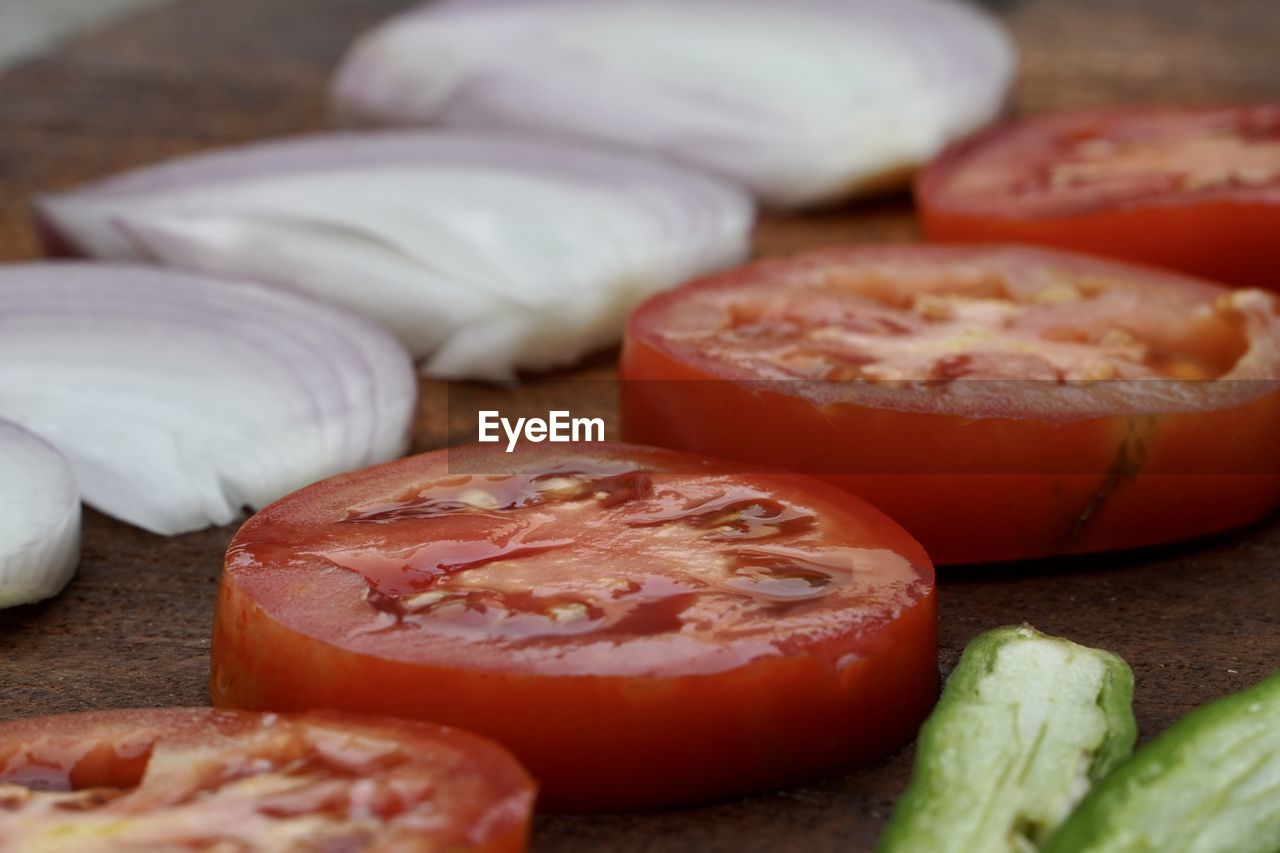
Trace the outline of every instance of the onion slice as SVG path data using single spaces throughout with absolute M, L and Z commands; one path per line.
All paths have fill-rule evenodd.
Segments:
M 643 147 L 739 181 L 772 206 L 789 208 L 834 200 L 899 184 L 949 142 L 991 121 L 1004 106 L 1016 67 L 1016 50 L 997 20 L 968 4 L 941 0 L 443 0 L 402 15 L 361 38 L 346 56 L 333 85 L 337 110 L 349 121 L 373 124 L 418 124 L 437 122 L 456 127 L 558 132 Z
M 377 319 L 392 328 L 433 376 L 508 379 L 517 368 L 539 369 L 562 365 L 593 349 L 617 342 L 626 314 L 649 295 L 698 274 L 737 263 L 747 253 L 754 210 L 748 196 L 731 185 L 637 154 L 487 135 L 409 131 L 303 137 L 190 157 L 129 174 L 80 191 L 40 200 L 37 209 L 46 231 L 78 253 L 109 259 L 145 259 L 203 271 L 289 284 Z
M 65 458 L 48 443 L 14 424 L 0 420 L 0 587 L 0 608 L 36 602 L 60 593 L 73 576 L 79 559 L 80 527 L 80 500 L 71 468 Z
M 319 478 L 393 458 L 404 451 L 415 406 L 416 382 L 409 358 L 389 333 L 364 319 L 284 289 L 141 266 L 68 262 L 0 266 L 0 415 L 44 437 L 68 457 L 85 500 L 103 512 L 156 533 L 169 535 L 233 521 L 245 507 L 257 508 Z

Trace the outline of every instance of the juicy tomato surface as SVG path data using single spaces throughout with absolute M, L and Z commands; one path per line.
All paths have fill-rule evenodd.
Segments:
M 920 546 L 880 512 L 817 480 L 787 473 L 737 474 L 734 466 L 649 448 L 601 444 L 540 446 L 510 455 L 490 445 L 429 453 L 323 481 L 262 510 L 242 527 L 228 551 L 215 621 L 211 688 L 215 705 L 283 710 L 320 707 L 408 716 L 467 727 L 509 747 L 539 780 L 540 804 L 559 811 L 641 809 L 697 802 L 784 785 L 883 756 L 910 738 L 937 694 L 936 617 L 932 567 Z
M 535 792 L 532 780 L 507 752 L 480 737 L 435 725 L 324 712 L 288 716 L 195 708 L 91 712 L 0 723 L 0 851 L 55 853 L 149 850 L 319 851 L 523 851 Z
M 1163 266 L 1229 284 L 1280 289 L 1280 104 L 1208 108 L 1147 108 L 1046 116 L 995 128 L 957 145 L 937 159 L 918 179 L 916 194 L 924 233 L 931 239 L 958 242 L 1012 242 L 1041 244 Z
M 685 285 L 651 299 L 632 316 L 622 350 L 622 426 L 625 439 L 789 468 L 820 476 L 861 496 L 904 525 L 939 563 L 980 562 L 1151 544 L 1247 523 L 1280 503 L 1280 324 L 1275 297 L 1260 291 L 1233 291 L 1181 276 L 1050 250 L 1011 247 L 898 246 L 831 250 L 754 264 Z

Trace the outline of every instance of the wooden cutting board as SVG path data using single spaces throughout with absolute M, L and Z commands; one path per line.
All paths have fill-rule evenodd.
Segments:
M 0 78 L 0 260 L 19 260 L 39 253 L 25 210 L 31 195 L 186 151 L 326 127 L 325 78 L 345 46 L 358 32 L 407 4 L 402 0 L 184 0 L 82 39 Z M 1123 654 L 1137 675 L 1136 711 L 1145 738 L 1202 702 L 1249 685 L 1280 666 L 1280 526 L 1274 520 L 1247 530 L 1198 542 L 1144 551 L 943 572 L 941 588 L 942 667 L 949 670 L 965 642 L 988 627 L 1021 621 Z M 163 540 L 89 511 L 80 576 L 62 596 L 44 604 L 0 612 L 0 719 L 91 708 L 207 703 L 208 632 L 220 563 L 232 527 Z M 1147 101 L 1280 100 L 1280 19 L 1272 0 L 989 0 L 1015 33 L 1024 56 L 1014 107 L 1023 115 L 1088 104 Z M 908 749 L 877 766 L 804 788 L 696 809 L 649 815 L 539 818 L 533 842 L 537 850 L 681 851 L 863 850 L 871 847 L 909 772 L 911 754 Z M 832 243 L 915 238 L 907 199 L 894 198 L 801 217 L 769 218 L 759 228 L 757 251 L 767 254 Z M 418 449 L 439 446 L 446 434 L 440 384 L 424 383 Z M 603 354 L 569 376 L 609 377 L 613 354 Z

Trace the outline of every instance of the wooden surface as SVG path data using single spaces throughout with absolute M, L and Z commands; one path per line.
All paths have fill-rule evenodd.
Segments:
M 325 76 L 352 35 L 405 4 L 397 0 L 185 0 L 93 35 L 0 78 L 0 260 L 28 258 L 38 251 L 25 212 L 29 195 L 184 151 L 326 126 Z M 1147 738 L 1199 703 L 1250 684 L 1280 665 L 1280 525 L 1273 521 L 1229 536 L 1158 550 L 945 573 L 941 587 L 942 667 L 949 670 L 965 641 L 991 626 L 1022 621 L 1121 653 L 1136 670 L 1138 722 Z M 207 636 L 222 551 L 232 532 L 230 527 L 164 540 L 88 512 L 81 573 L 65 594 L 50 603 L 0 612 L 0 718 L 91 708 L 207 703 Z M 1280 99 L 1280 16 L 1271 0 L 1029 0 L 989 3 L 1008 21 L 1024 54 L 1015 107 L 1021 114 L 1105 102 Z M 669 814 L 539 819 L 534 847 L 547 851 L 608 850 L 862 850 L 870 847 L 909 770 L 909 749 L 876 767 L 797 790 Z M 820 244 L 914 237 L 908 205 L 900 197 L 799 218 L 768 220 L 761 226 L 757 248 L 765 254 Z M 419 446 L 437 445 L 446 432 L 440 416 L 441 387 L 425 383 Z M 582 372 L 608 375 L 607 353 Z

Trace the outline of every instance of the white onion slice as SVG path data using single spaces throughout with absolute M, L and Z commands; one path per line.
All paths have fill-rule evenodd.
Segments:
M 451 378 L 510 378 L 517 368 L 539 369 L 566 364 L 595 348 L 616 342 L 629 311 L 654 292 L 703 272 L 735 264 L 747 254 L 754 211 L 749 196 L 726 183 L 637 154 L 487 135 L 409 131 L 305 137 L 184 158 L 38 203 L 45 227 L 77 252 L 109 259 L 146 259 L 188 268 L 288 284 L 377 318 L 394 330 L 431 374 Z
M 48 443 L 14 424 L 0 421 L 0 608 L 37 602 L 60 592 L 73 577 L 79 558 L 80 532 L 80 500 L 71 468 L 65 458 Z
M 132 265 L 70 262 L 0 266 L 0 415 L 32 430 L 59 448 L 71 463 L 84 500 L 103 512 L 156 533 L 169 535 L 233 521 L 245 507 L 257 508 L 319 478 L 396 457 L 405 450 L 415 406 L 416 380 L 408 355 L 388 332 L 360 317 L 285 289 Z
M 950 0 L 443 0 L 402 15 L 361 38 L 346 57 L 333 86 L 338 111 L 350 121 L 378 124 L 440 123 L 458 127 L 567 133 L 646 148 L 739 181 L 773 207 L 794 207 L 832 200 L 896 184 L 950 141 L 991 121 L 1004 106 L 1016 66 L 1016 50 L 997 20 L 977 9 Z

